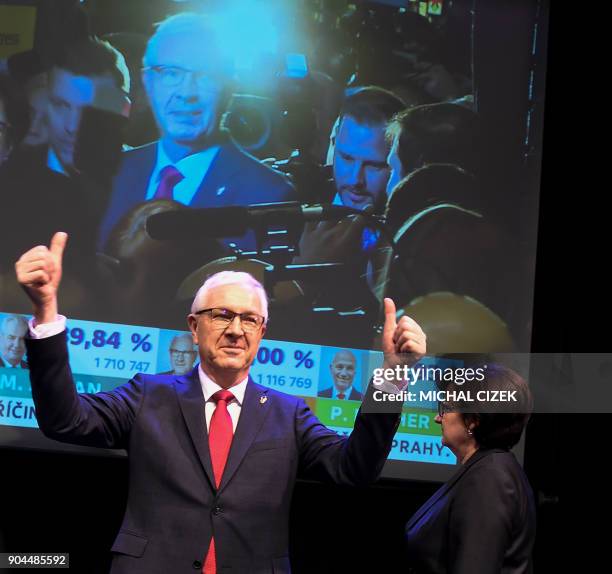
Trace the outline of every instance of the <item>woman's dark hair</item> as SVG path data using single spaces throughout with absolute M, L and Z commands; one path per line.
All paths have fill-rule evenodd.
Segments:
M 0 74 L 0 101 L 3 103 L 8 125 L 7 134 L 8 143 L 11 148 L 16 147 L 25 136 L 29 128 L 29 110 L 26 98 L 16 83 L 8 76 Z
M 510 449 L 517 444 L 528 421 L 533 408 L 533 399 L 526 381 L 517 373 L 511 369 L 502 365 L 493 363 L 488 363 L 479 367 L 483 369 L 484 376 L 483 380 L 474 382 L 469 385 L 473 396 L 479 391 L 502 391 L 514 393 L 516 402 L 493 402 L 481 401 L 471 402 L 457 401 L 451 403 L 452 408 L 460 413 L 466 425 L 474 422 L 473 434 L 474 438 L 480 447 Z M 461 390 L 456 384 L 449 385 L 445 390 Z

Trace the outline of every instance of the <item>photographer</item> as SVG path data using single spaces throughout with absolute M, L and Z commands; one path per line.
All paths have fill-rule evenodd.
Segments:
M 333 171 L 336 194 L 332 203 L 372 213 L 382 213 L 387 200 L 386 189 L 390 173 L 386 159 L 390 149 L 384 133 L 388 123 L 394 115 L 404 108 L 403 102 L 391 92 L 375 86 L 370 86 L 356 89 L 346 97 L 339 115 L 337 132 L 333 140 Z M 374 231 L 365 227 L 366 220 L 359 218 L 347 218 L 340 222 L 324 222 L 306 226 L 300 242 L 300 256 L 295 259 L 299 263 L 327 262 L 334 261 L 340 262 L 357 259 L 364 265 L 364 259 L 377 241 Z

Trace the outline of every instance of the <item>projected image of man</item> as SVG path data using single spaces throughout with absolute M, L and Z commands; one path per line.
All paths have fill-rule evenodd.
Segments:
M 336 353 L 329 366 L 332 380 L 332 386 L 319 392 L 317 396 L 337 399 L 341 400 L 345 399 L 350 400 L 362 400 L 362 393 L 353 387 L 354 380 L 356 372 L 356 356 L 350 351 L 344 350 Z
M 24 338 L 28 330 L 28 324 L 25 318 L 20 315 L 8 315 L 2 321 L 0 325 L 0 367 L 17 368 L 27 369 L 28 365 L 24 358 L 26 350 L 24 342 Z
M 386 132 L 387 123 L 406 106 L 401 99 L 387 90 L 373 86 L 354 89 L 346 98 L 341 108 L 335 133 L 330 140 L 333 151 L 333 175 L 336 192 L 332 203 L 363 211 L 367 210 L 374 213 L 383 213 L 387 198 L 386 190 L 390 172 L 387 162 L 389 148 Z M 346 218 L 340 222 L 328 221 L 306 226 L 300 241 L 300 255 L 296 258 L 295 263 L 332 262 L 345 262 L 362 257 L 372 251 L 378 240 L 378 235 L 371 229 L 367 228 L 365 218 L 350 219 Z
M 203 15 L 184 13 L 170 17 L 159 25 L 147 45 L 143 62 L 143 82 L 160 134 L 159 141 L 127 152 L 114 186 L 112 198 L 100 231 L 99 244 L 103 248 L 112 229 L 122 216 L 141 202 L 158 199 L 171 199 L 192 207 L 213 207 L 288 200 L 293 199 L 294 190 L 284 177 L 259 163 L 256 159 L 240 150 L 219 127 L 221 115 L 225 110 L 232 92 L 233 65 L 231 59 L 224 51 L 225 45 L 212 22 Z
M 94 105 L 96 97 L 101 91 L 118 87 L 126 92 L 130 89 L 124 75 L 128 72 L 122 59 L 121 71 L 112 65 L 118 54 L 110 45 L 99 42 L 101 47 L 97 52 L 98 61 L 92 60 L 92 75 L 85 75 L 84 71 L 79 70 L 77 62 L 82 61 L 75 56 L 74 66 L 55 67 L 51 75 L 48 113 L 49 135 L 50 145 L 47 158 L 47 166 L 54 171 L 67 175 L 74 171 L 75 147 L 83 107 Z M 103 60 L 108 68 L 103 68 Z
M 197 356 L 197 352 L 193 344 L 191 335 L 187 333 L 175 336 L 170 343 L 169 352 L 170 360 L 172 369 L 165 374 L 184 375 L 192 370 L 195 361 Z
M 377 213 L 383 209 L 386 201 L 386 189 L 389 176 L 389 167 L 386 161 L 389 149 L 385 134 L 387 124 L 393 116 L 404 108 L 403 101 L 387 90 L 375 87 L 364 87 L 347 96 L 341 110 L 337 133 L 334 140 L 333 171 L 337 193 L 334 203 L 361 210 L 372 207 Z
M 3 172 L 0 188 L 12 191 L 3 195 L 3 207 L 6 213 L 27 214 L 27 226 L 20 215 L 8 221 L 11 236 L 2 246 L 3 260 L 13 261 L 31 241 L 42 241 L 58 226 L 70 231 L 79 249 L 85 251 L 94 247 L 95 231 L 101 219 L 108 194 L 108 181 L 95 186 L 89 177 L 85 181 L 83 170 L 74 165 L 77 141 L 82 142 L 81 124 L 86 111 L 92 111 L 99 106 L 123 105 L 128 103 L 126 95 L 129 89 L 129 74 L 122 55 L 107 43 L 93 37 L 59 48 L 50 70 L 48 89 L 44 92 L 47 103 L 47 136 L 42 145 L 27 146 L 17 150 Z M 87 134 L 100 157 L 107 156 L 107 151 L 99 133 L 93 128 Z M 90 159 L 95 163 L 96 157 Z

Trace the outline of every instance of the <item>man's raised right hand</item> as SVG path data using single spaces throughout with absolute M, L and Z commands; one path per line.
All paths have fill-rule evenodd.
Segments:
M 56 232 L 53 237 L 49 247 L 42 245 L 36 246 L 22 255 L 15 265 L 17 280 L 23 288 L 32 302 L 34 309 L 34 316 L 36 324 L 46 323 L 55 321 L 57 316 L 57 294 L 62 274 L 62 259 L 68 236 L 65 232 Z

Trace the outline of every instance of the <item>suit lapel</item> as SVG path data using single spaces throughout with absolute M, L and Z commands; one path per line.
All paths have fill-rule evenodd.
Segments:
M 494 451 L 488 450 L 480 449 L 470 457 L 466 464 L 460 466 L 456 473 L 439 489 L 423 504 L 411 518 L 406 525 L 406 529 L 411 528 L 414 524 L 420 520 L 423 515 L 427 512 L 445 495 L 449 492 L 471 466 L 484 457 Z
M 103 251 L 113 229 L 120 219 L 137 205 L 145 201 L 148 184 L 157 159 L 157 142 L 124 152 L 122 165 L 113 182 L 113 190 L 102 222 L 99 230 L 98 247 Z
M 189 374 L 181 377 L 177 377 L 174 384 L 182 414 L 199 459 L 213 489 L 215 488 L 215 483 L 208 443 L 208 433 L 206 424 L 205 409 L 205 403 L 199 379 L 198 369 L 196 366 Z
M 234 173 L 240 169 L 240 156 L 233 143 L 229 142 L 220 146 L 220 148 L 216 156 L 213 160 L 207 172 L 190 205 L 193 207 L 216 207 L 230 205 L 232 202 L 232 190 L 229 183 L 232 178 Z
M 260 429 L 269 411 L 271 401 L 267 395 L 268 389 L 257 384 L 249 378 L 236 430 L 233 438 L 231 447 L 220 485 L 219 491 L 222 491 L 234 475 Z
M 129 194 L 134 205 L 144 202 L 150 179 L 157 160 L 158 142 L 154 142 L 132 151 L 133 156 L 132 161 L 128 163 L 129 167 L 127 175 L 127 184 L 124 190 L 124 200 L 126 195 Z

